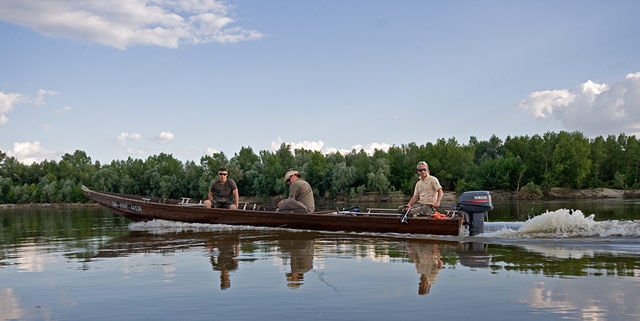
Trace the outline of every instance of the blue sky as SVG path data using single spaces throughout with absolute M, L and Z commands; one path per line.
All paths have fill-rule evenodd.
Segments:
M 472 135 L 484 140 L 494 134 L 500 137 L 541 134 L 549 131 L 578 130 L 590 136 L 640 133 L 640 18 L 640 1 L 277 1 L 157 0 L 70 1 L 2 0 L 0 10 L 0 150 L 25 162 L 59 159 L 62 154 L 79 149 L 101 163 L 129 157 L 142 158 L 165 151 L 182 160 L 199 160 L 203 155 L 221 151 L 231 158 L 244 145 L 256 150 L 271 150 L 283 142 L 324 152 L 378 148 L 414 142 L 420 144 L 453 137 L 465 145 Z

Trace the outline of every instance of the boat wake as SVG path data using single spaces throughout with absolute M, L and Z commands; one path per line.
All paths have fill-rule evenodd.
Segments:
M 210 224 L 204 223 L 188 223 L 155 219 L 147 222 L 134 222 L 129 224 L 128 228 L 132 231 L 145 231 L 154 234 L 180 233 L 187 232 L 219 232 L 245 230 L 270 229 L 263 227 L 257 227 L 237 225 Z
M 500 223 L 491 223 L 491 226 L 494 231 L 482 234 L 482 237 L 501 238 L 569 238 L 592 237 L 640 237 L 640 220 L 628 221 L 629 220 L 620 221 L 616 220 L 600 221 L 594 221 L 595 215 L 593 214 L 586 216 L 579 210 L 560 209 L 555 211 L 548 211 L 540 215 L 534 217 L 521 224 L 507 223 L 500 225 Z

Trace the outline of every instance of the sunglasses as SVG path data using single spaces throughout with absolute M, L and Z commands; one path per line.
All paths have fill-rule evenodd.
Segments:
M 417 169 L 417 172 L 427 171 L 427 169 Z
M 229 174 L 227 173 L 218 173 L 219 176 L 226 176 Z

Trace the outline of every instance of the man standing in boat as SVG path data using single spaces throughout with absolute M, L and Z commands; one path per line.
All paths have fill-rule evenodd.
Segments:
M 208 200 L 204 201 L 205 207 L 210 208 L 214 205 L 215 208 L 224 208 L 236 210 L 239 204 L 239 194 L 237 186 L 233 179 L 228 178 L 228 172 L 225 167 L 221 167 L 218 171 L 218 179 L 213 181 L 209 191 L 208 196 Z M 215 195 L 215 204 L 213 203 Z
M 286 173 L 284 178 L 285 182 L 289 184 L 289 197 L 280 201 L 278 204 L 278 211 L 290 211 L 300 213 L 313 213 L 315 209 L 313 191 L 309 184 L 302 178 L 298 171 L 292 170 Z
M 409 209 L 411 216 L 430 216 L 435 213 L 435 208 L 439 207 L 443 196 L 442 188 L 437 178 L 430 175 L 429 169 L 427 163 L 422 161 L 417 164 L 417 172 L 420 178 L 420 179 L 415 186 L 413 195 L 406 206 L 401 206 L 398 211 L 403 214 Z

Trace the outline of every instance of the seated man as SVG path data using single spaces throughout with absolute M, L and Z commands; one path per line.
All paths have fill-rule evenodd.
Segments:
M 309 184 L 302 178 L 298 171 L 293 170 L 286 173 L 284 178 L 286 183 L 290 184 L 289 191 L 289 197 L 280 201 L 278 204 L 278 211 L 289 211 L 299 213 L 313 213 L 315 209 L 313 191 Z
M 218 170 L 218 179 L 213 181 L 208 194 L 208 200 L 204 200 L 205 207 L 211 208 L 213 204 L 215 208 L 226 208 L 234 210 L 238 208 L 239 200 L 239 195 L 236 183 L 233 179 L 228 178 L 228 172 L 226 168 L 222 167 Z M 215 197 L 215 203 L 212 203 Z
M 428 166 L 426 162 L 422 161 L 417 164 L 417 172 L 420 178 L 420 180 L 415 184 L 414 193 L 407 205 L 399 207 L 398 211 L 403 214 L 409 209 L 411 216 L 430 216 L 435 212 L 435 208 L 440 206 L 443 195 L 442 188 L 437 178 L 430 175 Z

